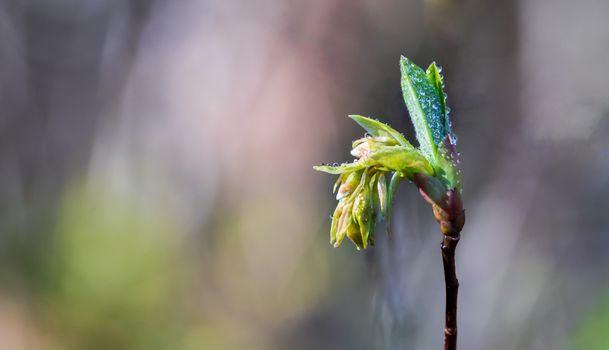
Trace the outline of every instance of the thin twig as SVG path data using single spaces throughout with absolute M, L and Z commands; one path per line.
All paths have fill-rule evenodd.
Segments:
M 459 232 L 453 235 L 444 235 L 441 248 L 442 253 L 446 291 L 445 327 L 444 330 L 444 350 L 457 350 L 457 304 L 459 283 L 456 275 L 455 256 L 455 251 L 460 238 Z

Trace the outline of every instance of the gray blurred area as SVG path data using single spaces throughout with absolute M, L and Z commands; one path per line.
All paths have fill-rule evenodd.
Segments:
M 609 350 L 609 236 L 609 81 L 605 66 L 609 60 L 609 1 L 494 0 L 360 1 L 335 0 L 288 1 L 0 0 L 0 350 L 94 349 L 350 349 L 441 349 L 445 290 L 440 255 L 440 233 L 429 208 L 411 186 L 402 185 L 394 208 L 392 240 L 386 237 L 384 224 L 377 229 L 377 246 L 360 253 L 348 241 L 336 250 L 329 245 L 329 218 L 336 203 L 330 191 L 335 178 L 311 170 L 316 163 L 348 160 L 350 142 L 364 134 L 346 115 L 361 114 L 381 119 L 415 140 L 399 86 L 399 56 L 404 53 L 422 67 L 434 60 L 443 66 L 453 122 L 459 141 L 467 220 L 457 254 L 457 270 L 461 284 L 459 300 L 459 344 L 461 349 Z

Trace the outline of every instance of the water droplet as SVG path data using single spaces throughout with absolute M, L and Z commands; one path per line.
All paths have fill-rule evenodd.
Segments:
M 440 65 L 436 64 L 438 73 L 441 73 L 443 69 L 444 68 Z
M 456 145 L 458 140 L 457 136 L 453 133 L 451 132 L 449 135 L 449 140 L 452 145 Z
M 451 108 L 447 106 L 446 108 L 446 112 L 448 115 L 451 111 Z
M 339 164 L 335 162 L 333 163 L 332 164 L 333 167 L 338 167 L 339 165 Z

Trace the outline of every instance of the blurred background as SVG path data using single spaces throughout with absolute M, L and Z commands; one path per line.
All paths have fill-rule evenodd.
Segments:
M 378 227 L 376 247 L 359 253 L 349 241 L 336 250 L 329 245 L 329 217 L 336 203 L 330 191 L 335 177 L 311 170 L 316 163 L 348 160 L 350 141 L 364 134 L 346 115 L 359 114 L 376 117 L 415 138 L 400 92 L 398 61 L 402 53 L 424 67 L 434 60 L 443 65 L 454 126 L 459 137 L 467 221 L 458 251 L 460 349 L 609 349 L 609 214 L 609 24 L 609 2 L 601 0 L 437 0 L 415 1 L 391 0 L 228 1 L 212 0 L 0 0 L 0 350 L 41 349 L 295 349 L 441 349 L 445 290 L 440 255 L 440 233 L 430 210 L 412 186 L 401 186 L 394 211 L 392 241 Z

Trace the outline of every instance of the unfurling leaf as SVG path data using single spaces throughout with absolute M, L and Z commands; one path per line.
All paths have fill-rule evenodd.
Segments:
M 407 147 L 414 148 L 405 138 L 403 135 L 388 125 L 373 119 L 357 115 L 350 115 L 349 117 L 355 121 L 371 135 L 377 137 L 391 137 L 402 146 Z
M 437 148 L 447 134 L 445 100 L 441 85 L 442 81 L 436 66 L 433 63 L 427 73 L 402 55 L 400 63 L 402 76 L 401 80 L 403 96 L 416 132 L 416 136 L 421 150 L 428 160 L 435 165 L 437 157 Z

